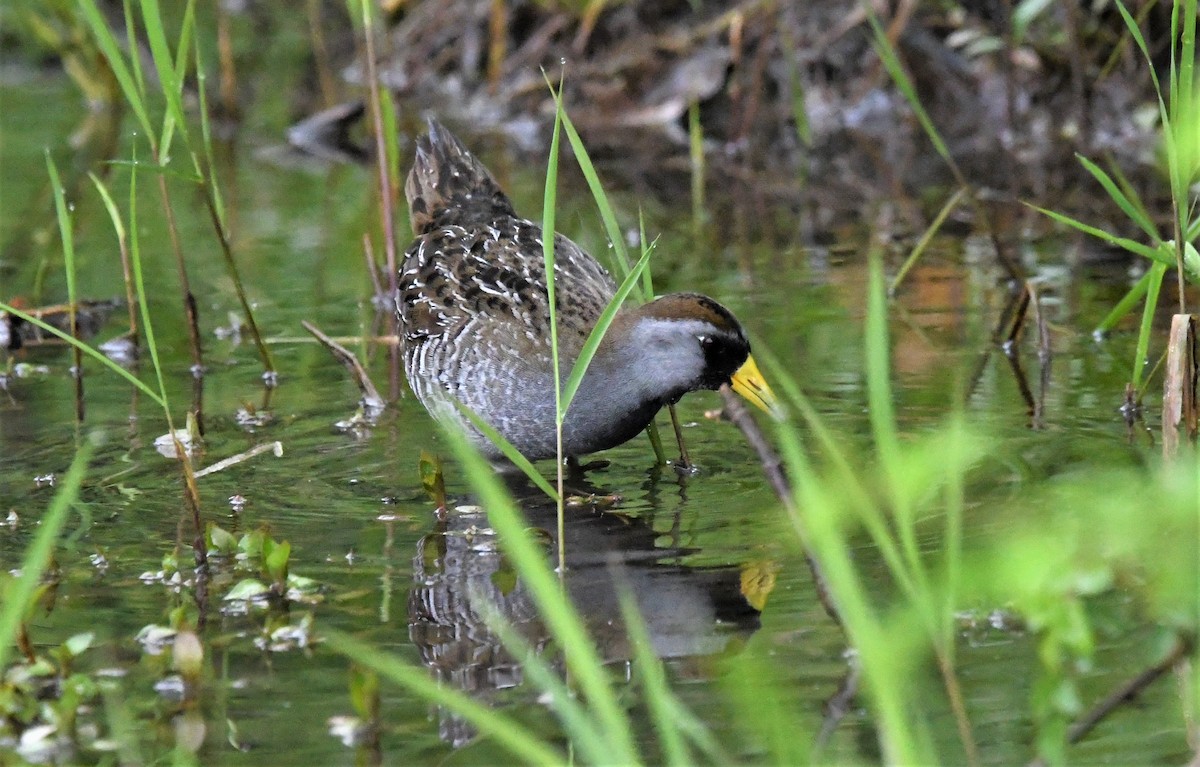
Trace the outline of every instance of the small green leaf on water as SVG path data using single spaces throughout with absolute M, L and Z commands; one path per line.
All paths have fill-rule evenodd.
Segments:
M 244 535 L 238 543 L 238 550 L 246 556 L 252 558 L 261 557 L 263 554 L 264 543 L 266 536 L 262 530 L 255 530 Z
M 269 588 L 258 580 L 249 578 L 241 581 L 234 586 L 223 598 L 227 601 L 247 601 L 263 595 L 269 592 Z
M 91 632 L 84 632 L 72 636 L 62 643 L 62 647 L 73 657 L 77 657 L 89 648 L 94 640 L 95 635 Z
M 290 545 L 289 541 L 276 542 L 268 538 L 264 542 L 264 566 L 268 575 L 275 583 L 286 584 L 288 571 L 288 563 L 290 556 Z
M 419 473 L 423 488 L 435 504 L 438 509 L 446 509 L 446 495 L 443 468 L 440 457 L 422 449 L 419 461 Z
M 230 533 L 217 525 L 216 523 L 209 521 L 207 528 L 208 547 L 210 551 L 214 551 L 223 555 L 232 555 L 237 551 L 238 545 L 237 539 Z

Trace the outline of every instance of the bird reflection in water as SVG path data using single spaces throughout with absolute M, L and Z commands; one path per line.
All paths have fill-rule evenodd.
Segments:
M 759 627 L 759 613 L 742 595 L 740 570 L 736 567 L 688 567 L 679 561 L 697 549 L 660 544 L 664 536 L 643 519 L 624 516 L 590 503 L 566 511 L 565 528 L 567 569 L 565 581 L 568 594 L 586 624 L 605 664 L 628 664 L 634 655 L 621 617 L 617 586 L 620 579 L 635 597 L 656 655 L 665 660 L 691 659 L 723 653 L 734 638 L 746 638 Z M 550 636 L 529 593 L 502 556 L 483 509 L 464 505 L 453 511 L 419 542 L 414 560 L 414 584 L 408 599 L 409 632 L 422 660 L 440 682 L 461 689 L 484 703 L 492 702 L 500 691 L 519 686 L 523 679 L 522 667 L 488 625 L 488 613 L 498 614 L 540 655 L 550 643 Z M 555 504 L 520 480 L 509 476 L 510 491 L 518 498 L 530 526 L 547 531 L 556 530 Z M 466 744 L 475 734 L 468 722 L 445 710 L 439 710 L 439 736 L 456 747 Z M 581 479 L 572 483 L 579 491 Z

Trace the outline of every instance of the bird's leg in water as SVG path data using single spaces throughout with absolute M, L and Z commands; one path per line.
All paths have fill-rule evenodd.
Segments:
M 671 403 L 668 407 L 680 454 L 680 459 L 679 468 L 685 471 L 691 471 L 693 466 L 688 453 L 682 432 L 680 422 L 676 410 L 675 405 Z

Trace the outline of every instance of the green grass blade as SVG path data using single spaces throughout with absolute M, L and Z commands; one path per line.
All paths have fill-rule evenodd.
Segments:
M 888 38 L 870 4 L 863 4 L 874 36 L 874 46 L 884 66 L 913 111 L 924 131 L 938 153 L 952 169 L 957 167 L 947 146 L 920 100 L 915 87 L 901 63 L 898 54 Z
M 616 255 L 616 268 L 623 278 L 627 276 L 632 267 L 619 224 L 593 164 L 578 133 L 562 103 L 561 90 L 557 90 L 547 81 L 556 105 L 556 111 L 561 114 L 562 126 L 566 134 L 574 156 L 582 172 L 599 210 L 607 237 Z
M 1130 220 L 1136 224 L 1155 242 L 1161 239 L 1153 223 L 1143 211 L 1133 204 L 1130 200 L 1107 173 L 1097 165 L 1082 155 L 1077 153 L 1076 157 L 1084 167 L 1103 187 L 1113 201 L 1117 204 Z
M 120 375 L 141 391 L 151 398 L 156 404 L 165 407 L 164 400 L 151 388 L 128 371 L 96 349 L 83 342 L 35 317 L 5 303 L 0 301 L 0 310 L 8 313 L 53 335 L 100 362 L 107 368 Z
M 1026 205 L 1059 222 L 1135 254 L 1140 255 L 1158 263 L 1165 263 L 1170 266 L 1174 266 L 1174 261 L 1165 257 L 1158 249 L 1123 237 L 1119 237 L 1060 213 L 1025 203 Z
M 694 98 L 689 101 L 688 112 L 689 154 L 691 174 L 692 222 L 694 232 L 700 232 L 705 220 L 705 159 L 699 102 Z
M 94 0 L 79 0 L 79 5 L 90 32 L 103 54 L 142 130 L 149 136 L 153 134 L 142 91 L 139 87 L 139 81 L 135 79 L 105 18 L 98 8 Z
M 107 188 L 101 179 L 93 173 L 89 172 L 89 177 L 100 195 L 103 203 L 107 211 L 112 225 L 119 241 L 123 242 L 127 241 L 127 233 L 116 204 Z
M 65 191 L 56 166 L 47 147 L 45 151 L 45 159 L 48 173 L 50 178 L 63 251 L 65 274 L 71 318 L 72 330 L 74 332 L 77 295 L 75 254 L 71 217 L 65 197 Z
M 157 159 L 163 164 L 167 162 L 174 131 L 178 130 L 188 145 L 186 117 L 181 98 L 182 80 L 176 69 L 176 63 L 170 49 L 158 0 L 141 0 L 142 15 L 152 59 L 167 105 L 167 109 L 158 146 L 160 155 Z M 186 40 L 180 40 L 180 46 L 188 45 Z M 195 0 L 189 0 L 189 10 Z
M 798 430 L 781 421 L 778 428 L 780 452 L 796 487 L 796 513 L 791 515 L 793 524 L 802 541 L 816 559 L 841 617 L 851 646 L 856 648 L 863 670 L 863 688 L 874 714 L 884 764 L 934 764 L 941 763 L 930 754 L 920 716 L 915 713 L 911 686 L 904 684 L 903 670 L 905 651 L 896 646 L 895 639 L 880 622 L 872 608 L 867 585 L 861 579 L 851 555 L 853 548 L 840 521 L 840 487 L 822 482 L 814 472 L 801 446 Z
M 1149 271 L 1150 279 L 1148 285 L 1147 292 L 1131 376 L 1134 388 L 1140 391 L 1149 347 L 1149 341 L 1153 325 L 1154 316 L 1158 301 L 1163 280 L 1169 266 L 1159 263 L 1154 263 Z
M 64 266 L 68 297 L 69 328 L 71 337 L 78 337 L 78 305 L 76 254 L 74 245 L 72 217 L 66 201 L 65 192 L 57 169 L 47 148 L 45 152 L 45 159 L 53 193 L 57 221 L 59 226 L 61 243 L 63 248 Z M 81 421 L 84 416 L 83 375 L 81 350 L 75 346 L 73 353 L 74 380 L 76 404 L 76 418 Z
M 484 616 L 488 624 L 514 656 L 520 658 L 521 668 L 526 681 L 541 691 L 548 700 L 547 706 L 555 712 L 570 739 L 572 744 L 588 762 L 595 764 L 605 764 L 609 755 L 607 740 L 596 727 L 590 711 L 585 707 L 551 667 L 489 602 L 482 602 L 485 606 Z
M 129 203 L 130 259 L 134 277 L 135 287 L 146 345 L 151 357 L 159 390 L 156 400 L 162 407 L 169 426 L 173 431 L 172 418 L 167 396 L 162 366 L 159 357 L 153 325 L 150 318 L 140 254 L 140 243 L 137 214 L 137 189 L 138 167 L 135 161 L 132 167 L 130 176 Z
M 1153 275 L 1153 270 L 1146 272 L 1130 289 L 1125 295 L 1108 313 L 1095 329 L 1094 333 L 1104 333 L 1110 330 L 1133 309 L 1146 293 Z
M 220 229 L 218 236 L 226 239 L 228 230 L 225 206 L 215 171 L 214 153 L 212 147 L 210 115 L 207 98 L 207 75 L 204 67 L 198 38 L 195 43 L 195 61 L 202 146 L 204 157 L 203 166 L 196 152 L 191 152 L 193 166 L 198 177 L 211 196 L 213 209 Z M 205 166 L 209 169 L 208 174 L 204 170 Z
M 557 420 L 561 424 L 565 411 L 561 404 L 560 366 L 557 321 L 555 259 L 556 194 L 560 137 L 562 121 L 561 105 L 556 113 L 546 174 L 542 225 L 543 253 L 550 324 L 555 397 Z
M 888 294 L 894 296 L 904 278 L 919 259 L 948 216 L 960 202 L 969 192 L 965 187 L 959 187 L 943 206 L 917 242 L 888 287 Z
M 563 592 L 559 579 L 549 567 L 544 550 L 534 541 L 510 495 L 487 463 L 457 429 L 445 429 L 447 441 L 488 513 L 489 522 L 498 534 L 501 547 L 509 557 L 536 604 L 540 614 L 550 632 L 562 649 L 567 666 L 579 688 L 591 707 L 609 743 L 612 764 L 638 764 L 629 718 L 619 704 L 602 661 L 576 609 Z
M 1176 104 L 1180 99 L 1189 98 L 1194 94 L 1195 42 L 1197 19 L 1197 0 L 1176 0 L 1173 7 L 1172 30 L 1172 40 L 1179 40 L 1178 70 L 1175 69 L 1174 46 L 1172 41 L 1172 100 Z M 1182 27 L 1178 26 L 1182 20 Z
M 664 763 L 673 767 L 688 767 L 694 762 L 678 725 L 676 700 L 668 685 L 662 662 L 654 652 L 653 644 L 624 571 L 618 567 L 615 578 L 621 614 L 633 652 L 633 659 L 640 673 L 644 698 L 651 714 L 655 731 L 662 744 Z
M 1116 0 L 1116 5 L 1123 18 L 1127 28 L 1137 45 L 1148 65 L 1148 69 L 1158 100 L 1161 120 L 1165 128 L 1170 122 L 1170 117 L 1163 98 L 1163 93 L 1149 48 L 1142 34 L 1138 23 L 1125 7 L 1121 0 Z
M 865 333 L 866 378 L 870 421 L 876 449 L 892 502 L 895 534 L 916 588 L 909 598 L 916 603 L 925 603 L 929 592 L 916 535 L 913 501 L 909 494 L 902 492 L 905 482 L 904 464 L 895 412 L 895 395 L 892 385 L 886 290 L 881 251 L 873 246 L 869 253 L 868 303 Z
M 625 301 L 637 285 L 648 265 L 653 248 L 647 248 L 633 269 L 628 273 L 590 332 L 573 366 L 563 390 L 562 399 L 562 413 L 567 412 L 580 386 L 588 368 L 605 334 Z
M 33 539 L 26 549 L 20 568 L 20 574 L 9 588 L 0 611 L 0 670 L 6 670 L 17 633 L 52 555 L 57 539 L 65 524 L 70 510 L 76 501 L 86 472 L 87 466 L 96 446 L 96 436 L 87 439 L 77 452 L 65 476 L 60 481 L 59 486 L 46 512 L 40 519 Z
M 782 363 L 767 346 L 756 339 L 752 339 L 755 357 L 771 374 L 771 381 L 777 385 L 803 419 L 807 429 L 816 438 L 825 459 L 831 464 L 841 490 L 876 544 L 888 567 L 906 596 L 913 597 L 916 593 L 916 585 L 904 565 L 899 549 L 890 532 L 890 526 L 883 517 L 865 485 L 861 473 L 855 470 L 846 452 L 838 443 L 834 435 L 815 408 L 802 393 L 789 368 Z M 789 428 L 796 428 L 789 420 Z
M 501 434 L 491 425 L 461 401 L 453 400 L 455 407 L 493 444 L 539 488 L 555 501 L 559 500 L 559 494 L 555 489 L 527 458 L 523 455 Z
M 426 670 L 409 665 L 373 647 L 339 631 L 327 629 L 322 632 L 326 646 L 355 662 L 402 686 L 434 704 L 444 706 L 470 721 L 481 734 L 491 737 L 524 763 L 556 766 L 564 764 L 564 756 L 542 741 L 513 719 L 476 701 L 464 693 L 438 683 L 430 678 Z
M 658 237 L 656 236 L 653 241 L 648 243 L 643 210 L 639 207 L 638 215 L 639 221 L 639 242 L 644 255 L 647 250 L 652 249 L 657 245 Z M 638 297 L 644 302 L 650 302 L 655 296 L 651 269 L 646 269 L 643 273 L 643 285 L 641 295 Z
M 894 408 L 894 395 L 891 384 L 889 336 L 887 321 L 887 307 L 883 279 L 882 255 L 877 247 L 872 247 L 868 256 L 870 266 L 867 315 L 865 331 L 866 374 L 869 414 L 877 449 L 884 471 L 890 478 L 890 485 L 894 487 L 902 480 L 898 475 L 900 451 Z

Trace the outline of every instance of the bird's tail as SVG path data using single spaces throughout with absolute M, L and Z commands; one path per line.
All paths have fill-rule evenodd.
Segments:
M 466 149 L 451 132 L 431 117 L 428 122 L 428 132 L 417 139 L 414 165 L 407 179 L 405 189 L 410 208 L 410 219 L 414 234 L 421 235 L 437 226 L 452 224 L 463 225 L 489 222 L 501 214 L 512 214 L 511 204 L 486 167 Z

